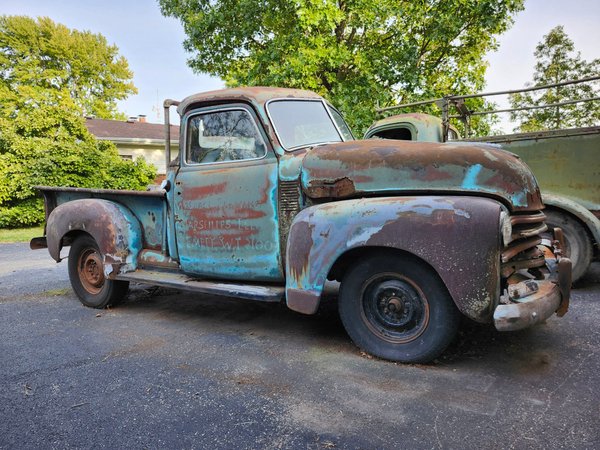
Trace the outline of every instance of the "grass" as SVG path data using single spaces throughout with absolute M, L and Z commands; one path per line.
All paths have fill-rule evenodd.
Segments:
M 39 237 L 43 236 L 43 229 L 42 225 L 37 227 L 26 228 L 12 229 L 0 229 L 0 243 L 28 242 L 34 237 Z
M 54 297 L 52 296 L 63 296 L 67 295 L 71 292 L 71 288 L 63 288 L 61 289 L 54 289 L 46 291 L 44 291 L 41 295 Z

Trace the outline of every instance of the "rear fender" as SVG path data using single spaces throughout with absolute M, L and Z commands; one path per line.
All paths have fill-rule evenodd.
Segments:
M 359 248 L 378 248 L 397 249 L 414 255 L 429 264 L 442 280 L 460 311 L 475 321 L 489 322 L 500 295 L 500 244 L 499 221 L 502 206 L 494 200 L 474 197 L 453 197 L 425 196 L 420 197 L 397 197 L 354 199 L 312 206 L 300 212 L 292 223 L 287 246 L 286 289 L 287 304 L 291 309 L 308 314 L 316 312 L 327 276 L 335 262 L 347 252 Z
M 139 222 L 133 213 L 121 204 L 101 199 L 80 199 L 64 203 L 56 207 L 49 215 L 46 226 L 46 236 L 49 253 L 58 263 L 61 259 L 60 252 L 65 243 L 65 236 L 73 232 L 84 232 L 90 235 L 95 239 L 104 258 L 104 270 L 106 275 L 113 279 L 119 272 L 127 272 L 135 270 L 137 265 L 136 260 L 142 246 L 142 234 Z

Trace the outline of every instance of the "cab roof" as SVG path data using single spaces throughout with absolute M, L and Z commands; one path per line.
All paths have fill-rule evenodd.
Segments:
M 192 106 L 198 103 L 206 103 L 211 104 L 233 102 L 242 102 L 249 103 L 262 108 L 269 100 L 287 98 L 310 99 L 321 99 L 322 97 L 315 93 L 307 90 L 285 88 L 267 87 L 238 87 L 240 88 L 223 89 L 194 94 L 183 99 L 180 103 L 177 109 L 178 113 L 182 115 Z

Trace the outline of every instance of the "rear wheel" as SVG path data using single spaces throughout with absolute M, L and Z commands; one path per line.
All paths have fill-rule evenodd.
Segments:
M 424 263 L 412 257 L 402 257 L 395 255 L 382 255 L 369 258 L 361 262 L 347 272 L 341 284 L 339 299 L 339 310 L 341 319 L 349 335 L 356 344 L 367 352 L 376 356 L 395 361 L 418 363 L 428 362 L 440 355 L 451 342 L 457 332 L 460 316 L 446 288 L 435 272 Z
M 572 263 L 572 279 L 574 283 L 585 274 L 591 262 L 593 252 L 591 240 L 587 231 L 583 225 L 571 215 L 554 210 L 548 210 L 543 212 L 546 216 L 546 223 L 550 231 L 556 228 L 561 228 L 564 234 L 565 242 L 564 255 L 571 259 Z
M 127 293 L 129 282 L 124 281 L 110 280 L 105 277 L 103 259 L 95 240 L 90 235 L 82 235 L 73 242 L 69 251 L 68 264 L 69 276 L 72 287 L 82 303 L 87 306 L 100 309 L 120 303 Z

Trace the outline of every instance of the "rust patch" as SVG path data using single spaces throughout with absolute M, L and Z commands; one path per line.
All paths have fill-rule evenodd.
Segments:
M 290 236 L 288 244 L 289 251 L 287 255 L 287 262 L 290 273 L 295 279 L 300 279 L 302 275 L 307 270 L 306 265 L 308 261 L 306 258 L 310 253 L 313 247 L 312 231 L 314 226 L 304 221 L 300 221 L 293 224 L 290 232 Z
M 194 200 L 205 197 L 211 195 L 219 194 L 224 192 L 226 187 L 226 182 L 210 185 L 193 187 L 195 186 L 186 186 L 185 189 L 181 189 L 184 200 Z
M 333 198 L 338 197 L 345 197 L 353 195 L 356 192 L 353 180 L 346 177 L 330 182 L 325 180 L 319 183 L 315 183 L 306 189 L 309 196 L 320 198 L 325 198 L 329 197 Z
M 570 294 L 572 279 L 572 264 L 570 259 L 562 257 L 558 264 L 558 282 L 559 288 L 561 292 L 562 300 L 559 308 L 556 312 L 557 316 L 560 317 L 564 316 L 568 311 L 570 300 Z
M 320 299 L 320 295 L 316 294 L 312 292 L 298 289 L 288 289 L 286 292 L 286 302 L 288 307 L 293 310 L 307 315 L 315 314 L 318 308 Z
M 431 166 L 427 166 L 423 171 L 421 178 L 426 181 L 432 181 L 447 180 L 452 178 L 452 175 L 440 169 L 438 164 L 434 164 Z

